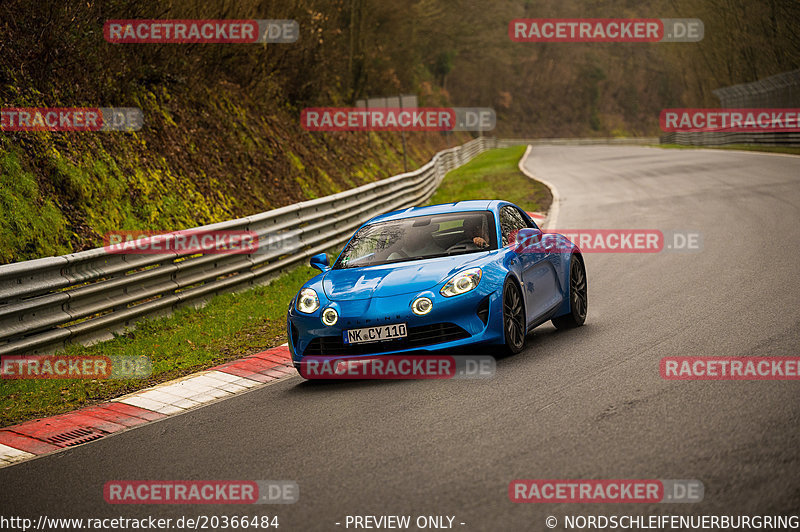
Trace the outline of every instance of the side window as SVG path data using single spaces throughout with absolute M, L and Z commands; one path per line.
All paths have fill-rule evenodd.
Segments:
M 505 206 L 501 208 L 500 215 L 500 219 L 502 239 L 502 245 L 507 246 L 512 239 L 516 236 L 516 232 L 523 228 L 530 227 L 518 210 L 510 206 Z

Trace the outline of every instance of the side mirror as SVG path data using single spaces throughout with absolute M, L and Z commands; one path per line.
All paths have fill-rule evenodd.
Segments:
M 329 260 L 326 253 L 321 253 L 316 255 L 315 255 L 310 258 L 310 266 L 319 270 L 323 272 L 330 270 Z
M 541 230 L 534 228 L 523 228 L 517 232 L 513 249 L 518 253 L 529 251 L 531 247 L 541 243 L 543 234 Z

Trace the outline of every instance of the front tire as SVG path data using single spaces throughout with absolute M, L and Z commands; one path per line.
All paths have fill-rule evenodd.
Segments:
M 505 283 L 503 291 L 503 324 L 506 352 L 510 354 L 516 354 L 522 351 L 525 341 L 525 325 L 526 319 L 523 300 L 519 289 L 516 283 L 509 278 Z
M 579 327 L 584 324 L 586 318 L 588 305 L 587 290 L 587 283 L 585 269 L 582 260 L 577 255 L 572 253 L 570 263 L 570 281 L 569 286 L 570 308 L 570 313 L 565 315 L 556 317 L 551 320 L 554 326 L 558 329 L 567 329 Z

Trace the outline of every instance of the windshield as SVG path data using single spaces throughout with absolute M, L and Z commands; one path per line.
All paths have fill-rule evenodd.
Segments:
M 470 211 L 408 218 L 371 224 L 361 228 L 346 246 L 333 268 L 338 269 L 377 265 L 397 262 L 418 260 L 467 253 L 473 253 L 497 249 L 497 241 L 493 215 L 488 211 Z

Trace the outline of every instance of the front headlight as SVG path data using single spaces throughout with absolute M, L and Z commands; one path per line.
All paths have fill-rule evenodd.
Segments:
M 441 295 L 448 297 L 459 295 L 470 291 L 477 287 L 481 278 L 482 272 L 480 268 L 471 268 L 458 273 L 447 282 L 440 291 Z
M 296 307 L 298 311 L 309 314 L 318 309 L 320 305 L 317 293 L 313 289 L 305 288 L 300 291 L 297 301 Z

